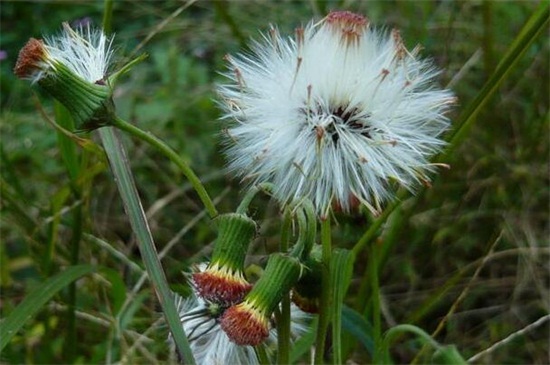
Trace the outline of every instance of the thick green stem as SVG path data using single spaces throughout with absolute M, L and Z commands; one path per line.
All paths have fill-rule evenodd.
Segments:
M 142 258 L 153 287 L 159 300 L 162 310 L 179 352 L 187 364 L 195 364 L 194 359 L 186 337 L 183 331 L 173 298 L 158 256 L 146 218 L 129 165 L 125 151 L 115 131 L 112 127 L 99 128 L 99 133 L 121 196 L 125 210 L 137 240 Z
M 127 122 L 117 117 L 116 117 L 112 124 L 116 127 L 144 141 L 157 149 L 179 167 L 182 172 L 187 178 L 203 203 L 211 218 L 216 217 L 218 214 L 214 204 L 201 181 L 194 172 L 188 165 L 172 148 L 168 146 L 161 140 L 150 133 L 146 132 Z
M 331 232 L 331 223 L 330 218 L 322 219 L 321 228 L 322 260 L 323 265 L 322 270 L 322 286 L 319 313 L 319 321 L 315 349 L 315 353 L 314 364 L 322 364 L 324 361 L 324 357 L 326 338 L 332 314 L 331 305 L 332 289 L 330 285 L 330 267 L 332 251 Z
M 290 296 L 288 292 L 283 295 L 283 298 L 280 305 L 281 310 L 277 317 L 278 348 L 278 364 L 286 364 L 290 363 L 290 324 L 291 326 Z M 285 210 L 281 231 L 280 252 L 287 252 L 289 245 L 291 218 L 291 214 L 288 208 Z

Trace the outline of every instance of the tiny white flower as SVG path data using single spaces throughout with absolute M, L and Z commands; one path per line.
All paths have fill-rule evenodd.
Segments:
M 14 72 L 20 77 L 36 82 L 49 75 L 55 75 L 58 67 L 62 65 L 87 82 L 95 83 L 105 78 L 113 53 L 111 48 L 112 38 L 107 37 L 101 30 L 92 28 L 88 25 L 78 27 L 75 31 L 67 23 L 63 23 L 63 30 L 59 35 L 47 37 L 43 40 L 39 40 L 32 38 L 21 52 Z
M 234 121 L 227 130 L 227 153 L 230 169 L 252 184 L 271 182 L 274 186 L 274 195 L 283 204 L 308 198 L 313 202 L 319 214 L 326 217 L 333 203 L 348 212 L 358 200 L 375 212 L 380 211 L 380 203 L 392 196 L 391 182 L 396 182 L 412 190 L 417 183 L 427 182 L 426 173 L 435 169 L 427 160 L 444 146 L 441 136 L 450 123 L 444 115 L 454 100 L 452 93 L 431 85 L 438 72 L 428 61 L 418 58 L 416 49 L 410 53 L 405 47 L 397 31 L 386 32 L 372 29 L 365 17 L 347 12 L 333 12 L 321 21 L 296 30 L 295 39 L 283 38 L 274 27 L 262 41 L 254 43 L 250 53 L 228 58 L 231 70 L 225 75 L 233 82 L 219 87 L 226 119 Z

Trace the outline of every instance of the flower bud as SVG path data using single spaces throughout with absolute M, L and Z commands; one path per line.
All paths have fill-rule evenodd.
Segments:
M 32 37 L 20 51 L 14 72 L 19 78 L 31 80 L 66 107 L 74 119 L 77 130 L 91 130 L 107 124 L 114 115 L 114 107 L 111 88 L 106 81 L 106 73 L 111 55 L 110 45 L 111 41 L 100 30 L 93 30 L 88 27 L 74 30 L 65 22 L 60 36 L 39 40 Z
M 218 236 L 215 242 L 212 259 L 206 269 L 193 274 L 193 283 L 199 295 L 206 300 L 228 306 L 232 304 L 240 302 L 253 286 L 244 277 L 244 263 L 248 247 L 255 235 L 256 225 L 253 220 L 242 214 L 231 213 L 223 215 L 218 218 Z
M 244 298 L 243 302 L 227 309 L 222 316 L 220 320 L 221 327 L 232 341 L 239 345 L 249 345 L 254 346 L 258 345 L 268 338 L 270 326 L 269 321 L 273 312 L 281 300 L 284 294 L 288 292 L 298 279 L 301 271 L 301 266 L 298 260 L 294 258 L 280 254 L 273 254 L 270 257 L 266 268 L 262 276 L 254 286 L 248 295 Z

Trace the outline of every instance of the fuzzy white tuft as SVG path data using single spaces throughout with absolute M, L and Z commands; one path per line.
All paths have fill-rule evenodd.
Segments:
M 240 346 L 232 342 L 220 326 L 218 318 L 225 309 L 204 300 L 195 293 L 187 299 L 175 294 L 175 302 L 185 334 L 188 336 L 189 343 L 197 365 L 209 365 L 244 364 L 255 365 L 260 363 L 253 346 Z M 302 311 L 292 303 L 291 308 L 291 338 L 296 339 L 303 335 L 310 327 L 311 315 Z M 269 337 L 263 345 L 270 354 L 276 348 L 277 340 L 277 333 L 274 327 L 269 331 Z M 173 342 L 170 334 L 169 340 Z
M 214 305 L 203 300 L 199 297 L 193 296 L 185 299 L 176 295 L 176 306 L 180 315 L 181 322 L 189 341 L 191 350 L 195 358 L 197 365 L 252 364 L 252 365 L 259 364 L 258 359 L 253 347 L 249 346 L 240 346 L 232 342 L 219 325 L 217 309 L 213 307 Z
M 111 47 L 112 43 L 112 38 L 106 36 L 101 30 L 92 28 L 88 25 L 72 29 L 67 23 L 63 23 L 63 30 L 59 35 L 45 38 L 44 43 L 46 53 L 42 64 L 32 76 L 32 81 L 35 82 L 39 80 L 47 74 L 54 73 L 57 64 L 62 64 L 68 68 L 76 75 L 88 82 L 93 83 L 104 79 L 107 73 L 111 60 L 113 52 Z
M 425 174 L 435 168 L 427 160 L 445 145 L 440 137 L 450 123 L 444 115 L 454 100 L 452 93 L 431 85 L 438 73 L 430 63 L 417 57 L 417 52 L 406 50 L 397 31 L 387 32 L 371 29 L 366 18 L 347 12 L 335 12 L 316 24 L 311 23 L 304 29 L 297 29 L 295 38 L 283 38 L 275 28 L 259 42 L 253 44 L 251 53 L 228 58 L 230 71 L 225 74 L 232 82 L 218 87 L 225 113 L 223 119 L 233 121 L 226 130 L 229 168 L 251 184 L 269 182 L 275 185 L 274 195 L 283 205 L 306 198 L 313 202 L 319 214 L 326 216 L 334 203 L 348 212 L 357 200 L 375 212 L 380 210 L 380 203 L 392 197 L 393 181 L 411 190 L 419 183 L 429 181 Z

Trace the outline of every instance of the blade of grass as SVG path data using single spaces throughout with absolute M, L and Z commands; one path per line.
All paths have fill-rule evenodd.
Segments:
M 0 351 L 2 351 L 12 338 L 23 326 L 27 321 L 43 308 L 44 305 L 57 293 L 69 284 L 81 277 L 94 271 L 96 267 L 89 265 L 79 265 L 77 266 L 72 266 L 53 276 L 48 279 L 29 294 L 25 298 L 1 323 L 0 330 Z
M 449 139 L 450 143 L 447 149 L 434 160 L 437 162 L 448 161 L 451 155 L 466 137 L 478 114 L 488 102 L 502 83 L 516 67 L 519 61 L 536 38 L 546 30 L 549 21 L 550 7 L 547 2 L 541 2 L 539 6 L 528 20 L 518 35 L 514 40 L 498 65 L 496 70 L 485 84 L 474 100 L 461 115 L 456 124 L 458 127 L 450 134 Z
M 342 315 L 343 303 L 347 290 L 352 278 L 353 272 L 354 255 L 351 251 L 343 249 L 335 249 L 332 254 L 331 271 L 331 285 L 333 289 L 332 296 L 333 296 L 332 315 L 332 328 L 333 358 L 333 363 L 338 364 L 342 364 L 342 342 L 341 344 Z
M 98 130 L 106 153 L 127 214 L 138 243 L 141 255 L 153 287 L 159 300 L 164 315 L 178 349 L 186 364 L 195 364 L 194 359 L 179 319 L 177 311 L 163 270 L 153 240 L 129 165 L 126 153 L 113 127 L 103 127 Z

